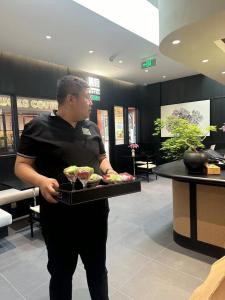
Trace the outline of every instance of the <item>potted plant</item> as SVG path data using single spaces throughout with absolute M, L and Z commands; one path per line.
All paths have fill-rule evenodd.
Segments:
M 201 129 L 198 124 L 194 123 L 187 119 L 171 115 L 164 120 L 156 119 L 154 123 L 155 127 L 155 133 L 152 135 L 160 135 L 161 131 L 164 127 L 171 133 L 171 137 L 162 142 L 162 146 L 161 148 L 165 153 L 164 158 L 171 159 L 175 160 L 183 158 L 185 166 L 187 167 L 190 173 L 199 173 L 203 172 L 204 165 L 207 161 L 207 155 L 203 152 L 204 146 L 203 142 L 207 135 L 211 131 L 216 131 L 216 126 L 209 126 L 204 129 Z

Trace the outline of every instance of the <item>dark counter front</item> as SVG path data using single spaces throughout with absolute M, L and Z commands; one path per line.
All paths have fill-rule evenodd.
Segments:
M 225 255 L 225 171 L 221 171 L 221 175 L 189 175 L 182 161 L 176 161 L 159 166 L 154 170 L 157 175 L 164 177 L 171 178 L 173 186 L 173 228 L 174 240 L 179 244 L 187 248 L 215 257 L 220 257 Z

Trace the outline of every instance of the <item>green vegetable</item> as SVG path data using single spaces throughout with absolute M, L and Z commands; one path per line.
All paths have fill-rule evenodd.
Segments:
M 70 174 L 76 174 L 78 172 L 79 168 L 77 166 L 73 165 L 74 166 L 70 166 L 64 169 L 63 172 L 65 175 Z
M 86 166 L 82 167 L 79 167 L 79 170 L 77 171 L 82 172 L 88 172 L 92 174 L 94 173 L 94 169 L 91 167 Z

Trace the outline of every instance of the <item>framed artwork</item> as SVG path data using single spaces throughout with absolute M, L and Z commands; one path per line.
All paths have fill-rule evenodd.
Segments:
M 203 101 L 198 101 L 183 103 L 169 105 L 161 106 L 161 119 L 163 120 L 167 117 L 171 115 L 184 118 L 195 124 L 198 124 L 200 128 L 204 129 L 205 128 L 210 125 L 210 100 L 201 100 Z M 165 128 L 164 127 L 161 131 L 161 137 L 170 137 L 172 136 L 170 132 Z M 208 133 L 209 137 L 210 133 Z

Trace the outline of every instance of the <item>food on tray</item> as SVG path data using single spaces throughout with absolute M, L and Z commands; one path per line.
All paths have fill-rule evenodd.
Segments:
M 73 165 L 71 166 L 70 166 L 64 169 L 63 172 L 65 176 L 66 176 L 69 181 L 74 183 L 76 181 L 79 168 L 77 166 Z
M 103 177 L 95 173 L 93 173 L 90 177 L 88 181 L 88 182 L 92 183 L 93 182 L 99 182 L 102 178 Z
M 99 185 L 100 182 L 102 178 L 103 177 L 99 175 L 94 173 L 94 174 L 91 175 L 87 183 L 87 186 L 90 187 L 94 187 L 98 185 Z
M 131 175 L 127 173 L 121 173 L 119 174 L 107 174 L 103 176 L 103 181 L 107 182 L 108 183 L 117 183 L 126 181 L 130 181 L 134 180 L 134 177 Z
M 122 181 L 122 177 L 118 174 L 105 174 L 107 175 L 103 175 L 103 180 L 108 183 L 122 182 L 120 181 Z
M 131 181 L 135 179 L 134 176 L 133 176 L 130 174 L 126 172 L 118 174 L 121 176 L 122 176 L 122 181 Z

